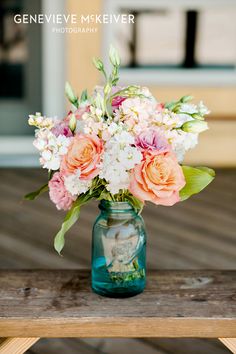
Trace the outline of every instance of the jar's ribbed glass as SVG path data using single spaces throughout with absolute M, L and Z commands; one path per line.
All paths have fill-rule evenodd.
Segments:
M 144 290 L 146 281 L 146 235 L 144 223 L 142 217 L 136 213 L 132 206 L 126 202 L 117 202 L 101 201 L 99 207 L 101 212 L 94 224 L 93 230 L 92 253 L 92 287 L 95 292 L 105 296 L 116 297 L 126 297 L 136 295 Z

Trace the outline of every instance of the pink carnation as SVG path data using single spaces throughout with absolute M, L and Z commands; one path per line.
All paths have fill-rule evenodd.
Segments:
M 147 150 L 151 151 L 156 150 L 164 152 L 165 151 L 170 151 L 171 149 L 169 144 L 165 137 L 161 134 L 161 132 L 155 129 L 149 129 L 142 132 L 137 136 L 135 141 L 135 145 L 142 150 Z
M 81 120 L 84 113 L 89 112 L 90 110 L 90 105 L 85 105 L 87 106 L 82 106 L 78 108 L 75 112 L 69 111 L 68 115 L 64 118 L 65 123 L 66 122 L 69 122 L 71 117 L 72 112 L 75 116 L 76 120 Z
M 121 105 L 124 100 L 126 100 L 126 99 L 125 97 L 117 96 L 113 98 L 112 102 L 112 106 L 113 110 L 114 110 L 118 109 L 120 105 Z
M 57 209 L 59 210 L 63 209 L 64 210 L 69 210 L 72 205 L 73 201 L 77 198 L 76 197 L 71 195 L 66 189 L 64 184 L 64 180 L 62 175 L 60 172 L 56 172 L 53 176 L 48 185 L 49 185 L 49 195 L 52 202 L 56 204 Z
M 112 100 L 112 107 L 113 111 L 114 111 L 119 108 L 122 103 L 122 102 L 126 100 L 126 97 L 119 96 L 115 96 Z M 123 89 L 121 86 L 113 86 L 112 89 L 112 94 L 114 94 Z
M 156 107 L 156 110 L 159 111 L 160 111 L 164 110 L 165 106 L 164 103 L 158 103 Z
M 57 125 L 53 127 L 51 131 L 52 131 L 52 132 L 57 138 L 60 135 L 65 135 L 63 136 L 69 137 L 73 136 L 73 135 L 67 123 L 63 121 L 60 121 Z

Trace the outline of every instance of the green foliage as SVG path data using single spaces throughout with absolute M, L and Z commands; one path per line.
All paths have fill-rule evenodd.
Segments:
M 176 101 L 167 102 L 165 105 L 165 109 L 166 107 L 167 109 L 176 113 L 177 113 L 178 110 L 181 106 L 182 105 L 180 104 L 187 103 L 193 99 L 193 97 L 189 95 L 187 95 L 182 97 L 178 100 L 174 100 Z
M 185 177 L 186 183 L 186 185 L 181 189 L 180 194 L 181 201 L 183 201 L 187 199 L 194 194 L 196 194 L 203 190 L 208 184 L 212 182 L 215 176 L 215 174 L 214 170 L 206 167 L 199 167 L 195 168 L 188 166 L 182 166 L 182 169 Z
M 215 171 L 212 169 L 208 167 L 202 166 L 198 167 L 200 166 L 196 167 L 198 170 L 201 170 L 207 173 L 213 177 L 215 177 Z
M 108 117 L 112 116 L 112 109 L 111 102 L 112 100 L 110 96 L 111 91 L 113 86 L 116 86 L 119 79 L 120 58 L 116 49 L 111 45 L 110 47 L 109 54 L 109 59 L 112 67 L 110 75 L 108 75 L 104 67 L 102 60 L 98 58 L 93 58 L 93 62 L 96 68 L 101 72 L 102 72 L 105 78 L 106 82 L 104 86 L 104 98 L 103 98 L 105 110 L 105 115 Z
M 97 58 L 93 58 L 93 63 L 94 65 L 97 69 L 98 70 L 103 73 L 104 76 L 107 81 L 107 75 L 105 70 L 104 65 L 101 59 Z
M 68 99 L 74 106 L 78 108 L 78 97 L 75 95 L 73 90 L 71 86 L 68 82 L 66 82 L 65 87 L 65 93 Z
M 137 198 L 127 191 L 127 192 L 124 196 L 124 201 L 127 201 L 132 205 L 136 212 L 141 213 L 142 210 L 144 205 L 143 202 L 142 202 Z
M 80 209 L 82 205 L 87 203 L 89 199 L 93 198 L 91 197 L 90 197 L 88 193 L 79 196 L 77 200 L 73 203 L 73 205 L 68 213 L 67 213 L 63 223 L 62 224 L 61 228 L 55 237 L 54 242 L 54 247 L 56 251 L 60 254 L 65 244 L 65 234 L 75 223 L 78 219 L 80 214 Z
M 26 194 L 24 197 L 25 200 L 35 200 L 38 196 L 47 191 L 48 191 L 48 183 L 46 183 L 37 190 L 33 192 Z
M 132 272 L 131 271 L 127 272 L 109 272 L 109 275 L 112 281 L 118 283 L 132 282 L 139 279 L 143 279 L 145 276 L 145 270 L 143 269 L 139 269 L 141 270 L 136 270 Z
M 60 254 L 65 244 L 65 235 L 68 230 L 73 226 L 78 219 L 80 215 L 80 211 L 82 206 L 92 199 L 97 199 L 101 198 L 102 194 L 105 189 L 105 182 L 97 177 L 93 180 L 91 188 L 84 194 L 81 194 L 73 204 L 71 208 L 66 215 L 66 216 L 60 230 L 59 231 L 55 237 L 54 242 L 54 247 L 56 251 Z
M 81 95 L 79 103 L 81 104 L 87 101 L 88 99 L 88 94 L 87 90 L 83 90 Z
M 88 94 L 87 90 L 83 90 L 81 95 L 79 99 L 76 95 L 75 95 L 73 90 L 71 86 L 67 81 L 65 87 L 65 92 L 68 99 L 72 104 L 75 108 L 77 108 L 82 104 L 88 100 Z

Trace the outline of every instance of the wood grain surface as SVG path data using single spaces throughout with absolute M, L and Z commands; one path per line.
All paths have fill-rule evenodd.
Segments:
M 217 176 L 213 183 L 202 193 L 170 208 L 148 204 L 143 213 L 148 232 L 147 259 L 149 269 L 236 269 L 236 220 L 235 216 L 236 208 L 236 169 L 216 169 Z M 40 169 L 0 169 L 0 269 L 56 269 L 90 268 L 91 239 L 91 229 L 98 212 L 97 203 L 93 202 L 82 209 L 80 220 L 70 231 L 66 238 L 66 246 L 62 257 L 59 257 L 53 249 L 53 238 L 61 224 L 64 216 L 62 212 L 58 212 L 45 193 L 35 202 L 21 202 L 22 196 L 28 192 L 36 189 L 47 180 L 46 171 Z M 105 338 L 95 339 L 78 338 L 58 339 L 49 338 L 38 341 L 26 354 L 86 354 L 113 354 L 130 352 L 140 354 L 184 354 L 225 354 L 230 353 L 219 340 L 213 339 L 189 338 L 149 338 L 143 339 Z
M 0 274 L 0 330 L 1 336 L 8 337 L 14 336 L 41 337 L 207 337 L 211 338 L 222 337 L 236 337 L 236 271 L 153 271 L 149 273 L 147 289 L 143 294 L 129 299 L 111 299 L 99 296 L 93 293 L 90 288 L 90 272 L 81 270 L 44 270 L 10 271 L 2 270 Z
M 232 351 L 232 353 L 236 354 L 236 338 L 220 338 L 220 340 L 228 349 Z
M 37 342 L 39 338 L 2 338 L 2 340 L 0 340 L 0 354 L 23 354 Z

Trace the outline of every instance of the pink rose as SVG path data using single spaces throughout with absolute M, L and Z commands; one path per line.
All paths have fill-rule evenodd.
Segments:
M 161 133 L 161 132 L 155 129 L 151 128 L 142 132 L 136 137 L 135 141 L 135 145 L 142 150 L 147 150 L 151 151 L 156 150 L 164 152 L 164 151 L 168 151 L 172 150 L 166 139 Z
M 52 132 L 57 138 L 60 135 L 65 135 L 63 136 L 69 137 L 73 136 L 73 135 L 68 125 L 65 121 L 61 121 L 53 127 L 51 131 L 52 131 Z
M 172 206 L 179 201 L 179 191 L 185 186 L 185 179 L 181 167 L 178 163 L 176 157 L 173 152 L 145 152 L 141 164 L 135 166 L 131 175 L 131 180 L 129 188 L 130 192 L 136 197 L 142 201 L 150 201 L 158 205 Z
M 85 180 L 89 180 L 93 178 L 98 175 L 99 171 L 98 164 L 100 163 L 101 157 L 103 150 L 103 145 L 102 141 L 96 135 L 82 134 L 83 133 L 75 135 L 68 148 L 67 154 L 63 158 L 61 165 L 61 169 L 62 173 L 66 175 L 75 173 L 78 168 L 81 174 L 80 178 Z
M 63 209 L 64 210 L 69 210 L 71 207 L 73 202 L 76 198 L 77 197 L 73 196 L 66 190 L 63 177 L 60 172 L 56 172 L 53 176 L 48 185 L 49 185 L 49 195 L 52 202 L 56 204 L 57 209 L 59 210 Z

